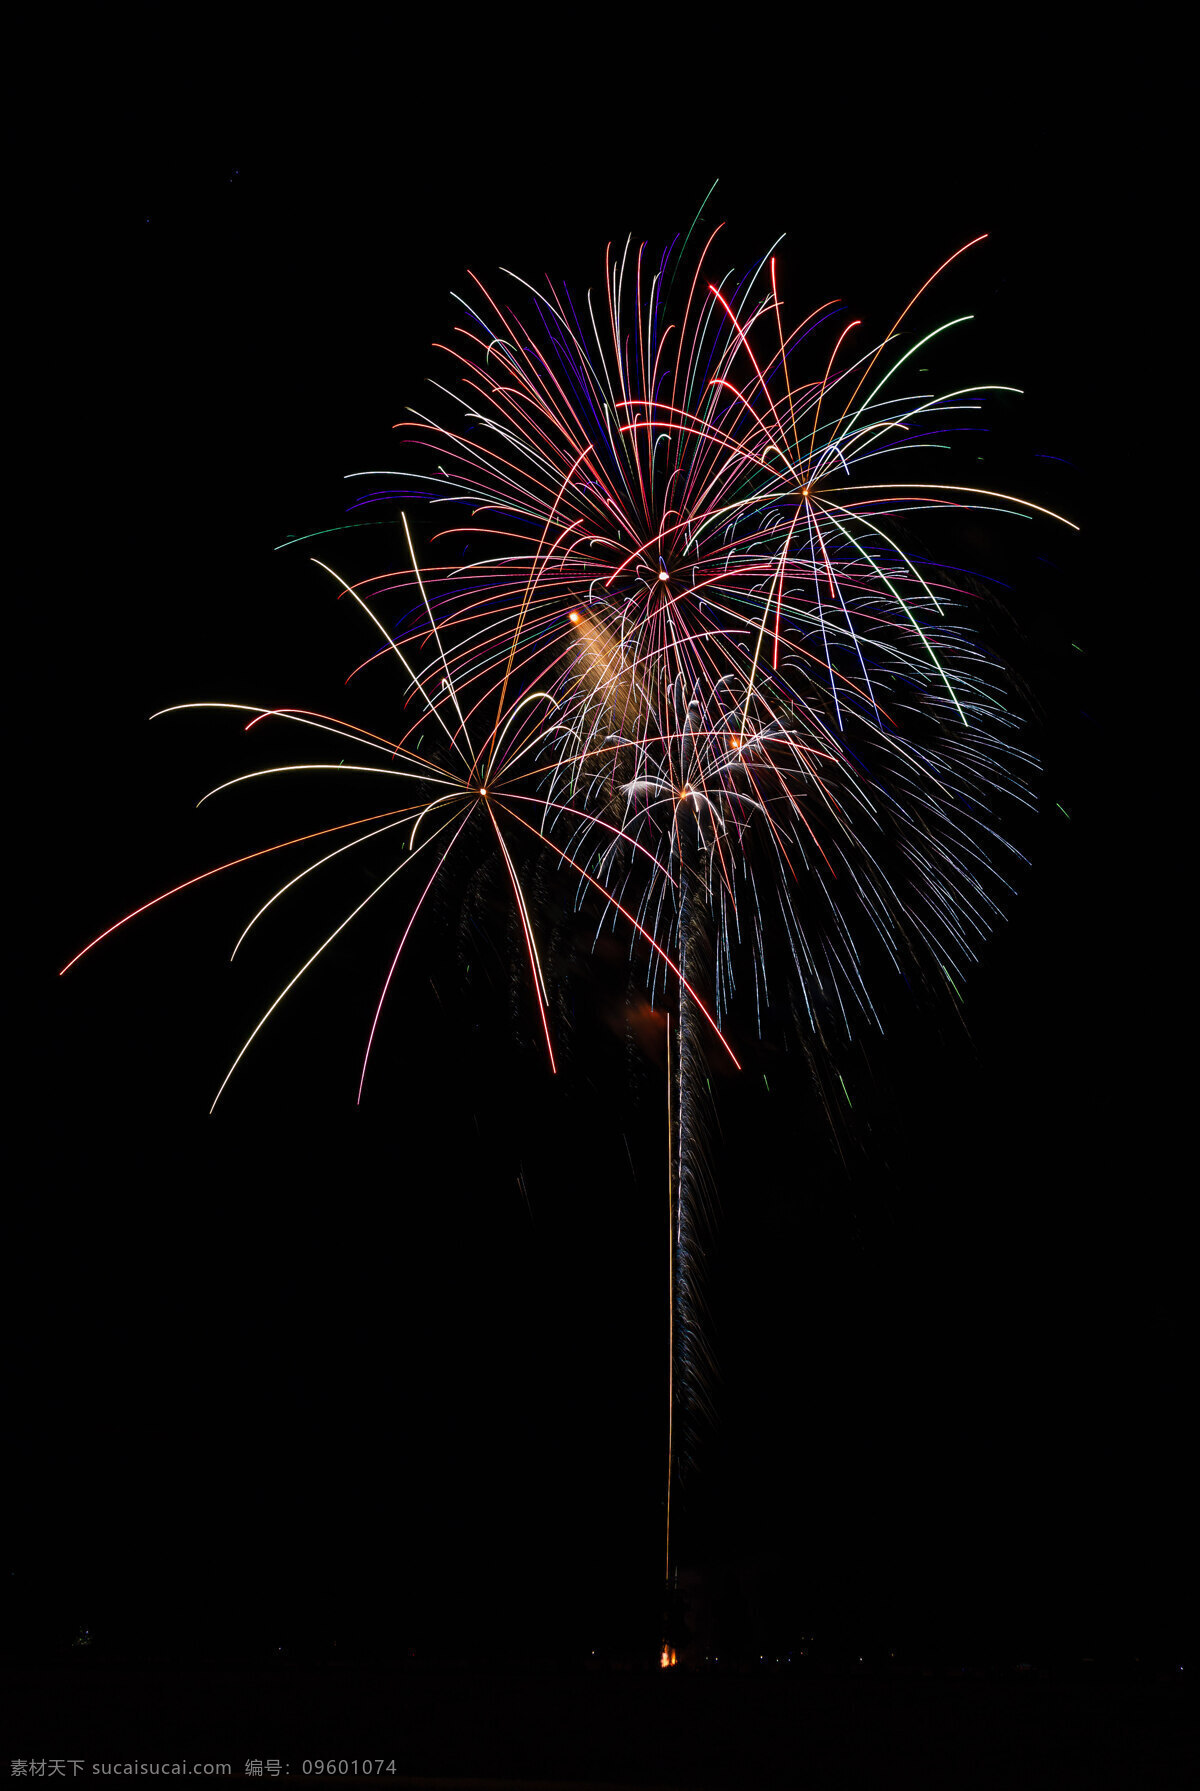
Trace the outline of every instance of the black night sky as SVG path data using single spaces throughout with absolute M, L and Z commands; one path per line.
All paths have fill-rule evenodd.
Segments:
M 1083 533 L 997 521 L 979 556 L 1007 580 L 1001 644 L 1032 693 L 1041 810 L 1021 838 L 1031 863 L 956 1015 L 893 1000 L 888 1034 L 851 1059 L 854 1105 L 833 1142 L 796 1054 L 750 1044 L 743 1078 L 715 1076 L 721 1206 L 709 1269 L 718 1421 L 702 1435 L 679 1534 L 711 1637 L 732 1651 L 789 1650 L 806 1634 L 949 1657 L 1181 1656 L 1188 1278 L 1148 986 L 1169 960 L 1138 865 L 1127 708 L 1129 601 L 1112 554 L 1112 393 L 1096 383 L 1143 224 L 1082 74 L 1057 63 L 946 67 L 921 98 L 893 93 L 884 68 L 759 103 L 752 64 L 660 85 L 633 53 L 627 80 L 538 80 L 428 59 L 364 32 L 332 53 L 130 39 L 75 46 L 54 106 L 18 105 L 8 158 L 19 189 L 28 347 L 26 570 L 9 599 L 33 638 L 9 673 L 25 716 L 11 761 L 21 836 L 10 839 L 20 997 L 6 1279 L 10 1522 L 4 1543 L 9 1653 L 61 1651 L 82 1627 L 119 1658 L 395 1656 L 632 1657 L 656 1640 L 665 1448 L 665 1134 L 661 1048 L 625 1016 L 622 958 L 603 966 L 553 1082 L 512 971 L 508 921 L 464 936 L 452 888 L 426 917 L 392 1001 L 360 1109 L 356 1072 L 400 906 L 361 926 L 264 1031 L 213 1119 L 207 1107 L 243 1037 L 332 911 L 298 903 L 231 967 L 228 954 L 272 874 L 237 870 L 144 916 L 59 982 L 56 971 L 92 934 L 163 888 L 302 825 L 322 797 L 235 792 L 195 812 L 199 796 L 249 763 L 237 726 L 205 714 L 147 722 L 154 709 L 203 697 L 388 717 L 387 677 L 342 687 L 366 649 L 360 625 L 292 536 L 338 524 L 355 470 L 396 465 L 392 426 L 430 393 L 467 269 L 598 284 L 606 241 L 673 236 L 720 177 L 704 216 L 728 219 L 729 265 L 744 265 L 775 241 L 797 304 L 842 294 L 881 332 L 939 260 L 983 229 L 991 238 L 956 267 L 928 315 L 976 312 L 961 364 L 1027 392 L 983 450 L 991 477 L 1079 520 Z M 323 557 L 356 576 L 401 560 L 394 528 L 325 537 Z

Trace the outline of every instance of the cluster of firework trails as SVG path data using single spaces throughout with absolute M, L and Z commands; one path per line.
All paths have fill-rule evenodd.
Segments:
M 251 779 L 316 769 L 386 796 L 356 804 L 352 818 L 249 856 L 316 849 L 250 920 L 250 927 L 301 880 L 370 851 L 387 853 L 382 872 L 272 1001 L 230 1068 L 229 1076 L 289 993 L 358 914 L 402 879 L 409 892 L 366 1042 L 362 1073 L 416 920 L 452 864 L 489 855 L 512 899 L 548 1059 L 555 1065 L 556 1017 L 528 874 L 567 877 L 576 905 L 622 933 L 671 1019 L 672 1213 L 679 1324 L 671 1359 L 681 1382 L 701 1378 L 687 1353 L 689 1229 L 700 1192 L 690 1139 L 698 1065 L 714 1049 L 738 1060 L 726 1035 L 736 985 L 760 1018 L 777 981 L 814 1042 L 872 1021 L 876 978 L 903 970 L 957 989 L 996 916 L 1013 850 L 1001 835 L 1006 805 L 1027 800 L 1030 762 L 997 665 L 971 624 L 983 587 L 924 544 L 950 514 L 979 509 L 1028 516 L 1038 505 L 937 477 L 954 459 L 945 440 L 1007 387 L 932 390 L 929 369 L 944 333 L 965 320 L 929 321 L 927 281 L 882 339 L 863 347 L 858 322 L 833 301 L 801 315 L 784 302 L 773 253 L 742 278 L 719 273 L 719 232 L 655 259 L 643 248 L 608 253 L 603 287 L 585 297 L 512 279 L 505 298 L 477 286 L 448 351 L 454 374 L 437 399 L 458 407 L 454 421 L 422 416 L 402 427 L 404 471 L 373 475 L 352 509 L 395 518 L 398 505 L 427 500 L 432 521 L 419 554 L 405 518 L 401 568 L 351 583 L 326 567 L 373 632 L 369 659 L 390 661 L 404 684 L 403 724 L 392 739 L 312 711 L 244 706 L 248 724 L 301 730 L 328 751 L 246 774 Z

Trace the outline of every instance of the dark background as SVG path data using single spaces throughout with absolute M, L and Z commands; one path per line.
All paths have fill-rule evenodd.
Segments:
M 702 1435 L 677 1536 L 703 1638 L 737 1653 L 796 1648 L 805 1634 L 1003 1658 L 1178 1652 L 1186 1410 L 1181 1189 L 1148 987 L 1159 979 L 1156 893 L 1142 866 L 1130 763 L 1143 592 L 1130 588 L 1116 441 L 1130 442 L 1130 269 L 1148 232 L 1127 140 L 1156 130 L 1143 101 L 1087 60 L 908 42 L 901 70 L 878 43 L 869 70 L 844 38 L 758 46 L 754 55 L 537 37 L 528 54 L 369 32 L 260 44 L 216 24 L 163 37 L 141 27 L 73 39 L 55 78 L 18 97 L 9 131 L 20 242 L 23 582 L 9 596 L 32 641 L 16 664 L 12 895 L 30 899 L 16 944 L 20 988 L 6 1308 L 12 1522 L 4 1564 L 14 1645 L 146 1655 L 437 1651 L 497 1657 L 643 1653 L 658 1641 L 665 1437 L 665 1135 L 662 1070 L 598 998 L 553 1083 L 510 973 L 507 925 L 464 946 L 452 891 L 428 914 L 391 1002 L 362 1108 L 353 1104 L 362 1046 L 401 907 L 355 930 L 257 1041 L 214 1118 L 207 1107 L 243 1037 L 336 909 L 300 905 L 227 966 L 236 934 L 274 885 L 268 863 L 187 892 L 129 927 L 59 982 L 55 972 L 92 934 L 164 887 L 285 834 L 306 800 L 237 791 L 194 813 L 203 792 L 250 763 L 236 725 L 207 715 L 145 720 L 165 704 L 209 698 L 388 716 L 387 678 L 342 689 L 371 642 L 306 554 L 279 542 L 339 522 L 353 471 L 397 465 L 392 424 L 426 403 L 467 270 L 599 283 L 605 242 L 685 230 L 712 182 L 739 268 L 775 242 L 795 303 L 841 294 L 881 333 L 937 263 L 981 229 L 992 233 L 925 303 L 928 321 L 973 309 L 969 373 L 1026 389 L 988 453 L 1012 488 L 1081 521 L 1083 534 L 998 520 L 980 559 L 1007 576 L 1008 646 L 1038 711 L 1031 740 L 1046 762 L 1022 886 L 955 1016 L 896 1007 L 893 1032 L 854 1061 L 855 1108 L 833 1143 L 796 1059 L 751 1051 L 746 1078 L 718 1082 L 720 1211 L 709 1278 L 718 1421 Z M 396 531 L 379 527 L 313 545 L 347 574 L 399 563 Z

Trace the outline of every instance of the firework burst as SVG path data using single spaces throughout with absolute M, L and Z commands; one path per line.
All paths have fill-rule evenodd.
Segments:
M 972 629 L 977 585 L 927 553 L 913 527 L 973 508 L 1029 516 L 1039 505 L 934 477 L 949 432 L 977 415 L 997 386 L 923 390 L 922 352 L 963 319 L 912 329 L 933 274 L 881 339 L 863 350 L 856 321 L 828 302 L 787 324 L 773 253 L 741 280 L 717 271 L 718 231 L 695 254 L 609 253 L 599 296 L 516 282 L 510 304 L 477 285 L 452 345 L 454 425 L 424 415 L 403 426 L 405 449 L 426 470 L 374 475 L 353 511 L 422 495 L 447 520 L 424 578 L 404 522 L 408 559 L 397 572 L 341 588 L 370 617 L 379 638 L 371 657 L 398 662 L 411 715 L 394 740 L 309 712 L 248 709 L 252 726 L 277 719 L 352 741 L 363 763 L 273 765 L 254 779 L 314 768 L 403 780 L 403 803 L 304 838 L 345 834 L 274 891 L 250 926 L 306 878 L 381 836 L 404 843 L 395 863 L 295 972 L 246 1039 L 229 1075 L 290 992 L 355 917 L 423 856 L 370 1026 L 358 1090 L 405 945 L 430 893 L 467 842 L 483 838 L 505 869 L 551 1068 L 556 1062 L 547 978 L 519 863 L 534 848 L 565 875 L 572 899 L 644 946 L 652 997 L 670 1006 L 671 1403 L 667 1503 L 709 1382 L 701 1312 L 707 1205 L 705 1051 L 724 1037 L 739 983 L 749 977 L 760 1031 L 782 969 L 817 1041 L 830 1014 L 847 1037 L 876 1019 L 877 966 L 916 966 L 957 992 L 997 917 L 1013 852 L 1000 817 L 1011 803 L 1028 803 L 1029 760 L 995 666 Z M 395 631 L 377 621 L 379 603 L 397 598 L 406 608 Z
M 454 639 L 448 661 L 476 707 L 502 712 L 512 692 L 536 680 L 556 699 L 547 816 L 618 829 L 597 855 L 658 938 L 678 901 L 676 812 L 684 799 L 713 859 L 707 884 L 717 911 L 717 1013 L 732 995 L 739 881 L 765 870 L 772 908 L 782 899 L 803 989 L 827 988 L 844 1008 L 871 1009 L 856 942 L 865 922 L 897 962 L 914 938 L 956 985 L 995 915 L 993 863 L 1006 852 L 992 822 L 999 801 L 1022 798 L 1026 769 L 997 670 L 971 637 L 969 581 L 919 555 L 907 537 L 912 512 L 977 507 L 1038 510 L 1011 497 L 906 477 L 914 451 L 937 454 L 943 432 L 999 387 L 980 386 L 938 394 L 906 388 L 905 370 L 948 323 L 909 339 L 900 332 L 933 275 L 877 346 L 850 357 L 856 322 L 838 324 L 824 304 L 786 332 L 773 257 L 736 285 L 708 277 L 715 236 L 685 278 L 669 255 L 652 265 L 644 249 L 607 258 L 603 302 L 520 286 L 530 318 L 479 291 L 455 346 L 463 421 L 458 431 L 420 418 L 415 439 L 434 444 L 438 467 L 421 481 L 437 503 L 469 508 L 470 518 L 443 531 L 444 544 L 470 543 L 470 561 L 440 567 L 433 607 Z M 429 639 L 426 605 L 415 612 L 408 639 Z M 630 882 L 629 836 L 644 844 Z M 392 500 L 394 490 L 374 490 L 359 505 Z
M 536 750 L 551 699 L 542 691 L 526 692 L 498 717 L 493 731 L 475 744 L 435 627 L 436 657 L 420 671 L 389 636 L 360 592 L 323 567 L 377 629 L 405 676 L 405 696 L 418 698 L 418 713 L 397 739 L 388 740 L 338 718 L 302 710 L 224 703 L 188 703 L 159 714 L 201 709 L 247 714 L 246 731 L 270 721 L 288 723 L 352 746 L 366 759 L 286 762 L 242 774 L 208 792 L 203 802 L 234 786 L 295 773 L 332 773 L 400 782 L 406 799 L 396 807 L 365 815 L 264 847 L 193 877 L 134 909 L 92 940 L 64 966 L 64 973 L 115 931 L 159 903 L 221 873 L 295 847 L 337 840 L 281 883 L 251 917 L 233 947 L 234 956 L 257 923 L 303 881 L 372 842 L 387 841 L 394 859 L 383 877 L 344 916 L 286 982 L 243 1043 L 216 1092 L 213 1108 L 260 1032 L 308 972 L 367 907 L 420 860 L 427 871 L 415 900 L 406 905 L 405 921 L 383 983 L 365 1046 L 358 1088 L 360 1098 L 382 1011 L 403 951 L 426 902 L 462 841 L 490 838 L 504 865 L 525 943 L 531 979 L 551 1068 L 555 1068 L 545 975 L 537 948 L 529 904 L 504 822 L 517 820 L 510 804 L 528 796 L 530 780 L 542 774 Z M 442 746 L 422 752 L 421 723 L 431 724 Z

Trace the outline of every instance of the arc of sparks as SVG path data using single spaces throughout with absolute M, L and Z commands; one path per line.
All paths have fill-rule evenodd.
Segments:
M 247 1038 L 231 1064 L 217 1091 L 209 1110 L 210 1114 L 214 1111 L 226 1087 L 251 1046 L 268 1021 L 295 986 L 323 953 L 346 928 L 393 879 L 412 862 L 414 854 L 408 858 L 400 861 L 333 930 L 293 976 L 266 1010 Z M 419 852 L 428 848 L 450 824 L 449 820 L 415 850 Z
M 377 815 L 341 823 L 259 849 L 226 862 L 188 879 L 133 909 L 91 940 L 63 966 L 58 974 L 63 975 L 105 939 L 132 920 L 179 893 L 225 871 L 279 851 L 361 825 L 403 814 L 404 810 L 393 810 Z
M 1061 515 L 1031 501 L 1014 495 L 980 488 L 934 483 L 924 483 L 905 480 L 883 484 L 867 484 L 842 486 L 838 488 L 840 492 L 878 490 L 925 490 L 937 492 L 951 492 L 979 497 L 987 497 L 1014 504 L 1022 509 L 1033 511 L 1066 526 L 1076 532 L 1080 532 L 1080 526 Z

